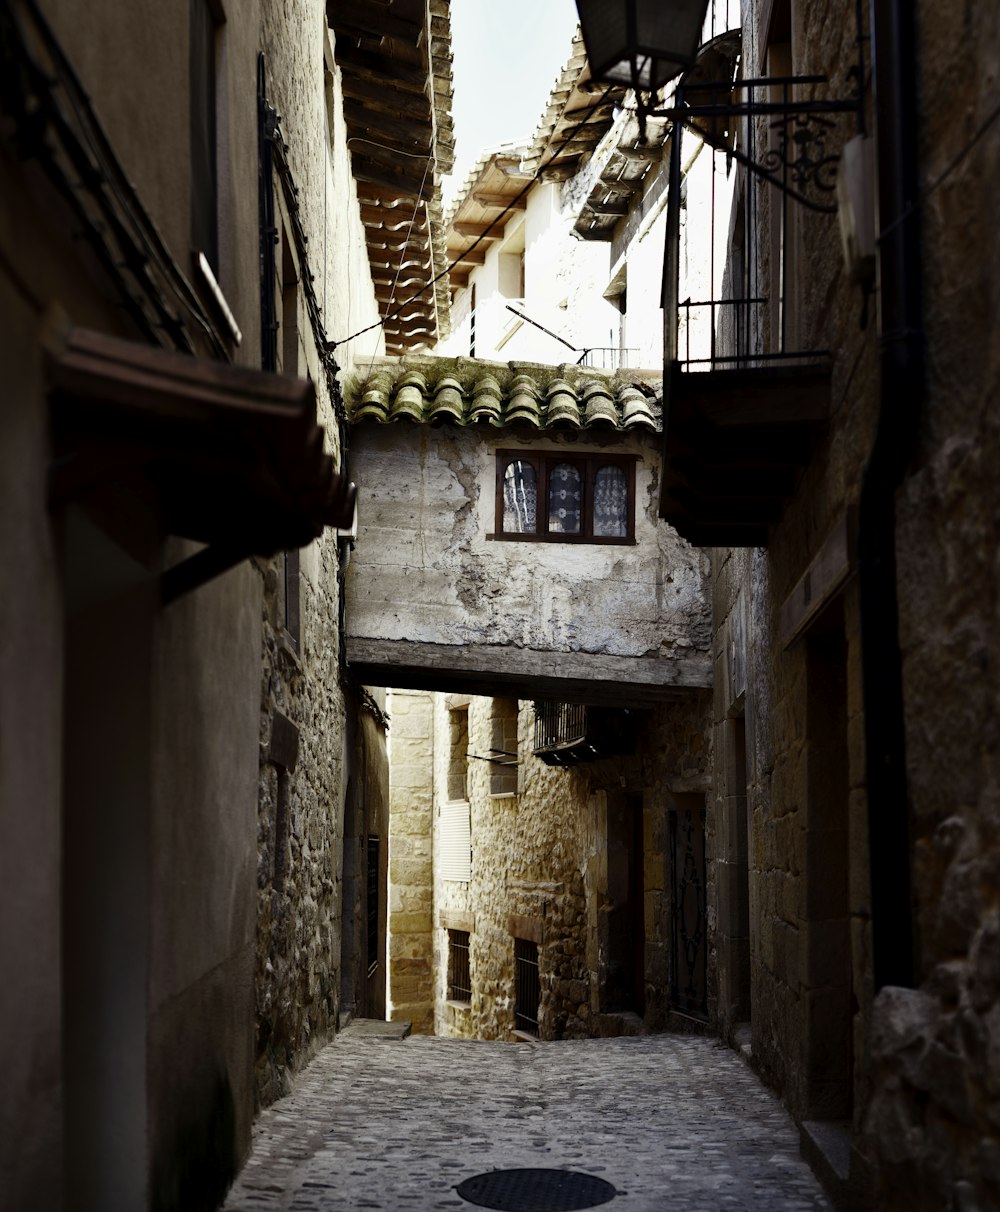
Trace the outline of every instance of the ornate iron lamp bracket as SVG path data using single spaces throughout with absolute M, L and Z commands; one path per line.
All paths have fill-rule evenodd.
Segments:
M 647 116 L 666 117 L 687 129 L 809 209 L 823 213 L 835 213 L 837 208 L 831 196 L 835 192 L 840 146 L 836 140 L 837 114 L 854 115 L 861 129 L 861 95 L 841 99 L 795 98 L 793 92 L 804 87 L 814 88 L 829 82 L 822 76 L 765 77 L 727 83 L 690 81 L 677 88 L 671 108 L 647 110 Z M 756 127 L 767 139 L 767 146 L 757 158 L 741 148 L 735 137 L 738 124 Z

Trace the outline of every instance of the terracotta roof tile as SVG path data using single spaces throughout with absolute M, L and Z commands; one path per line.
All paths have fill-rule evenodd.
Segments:
M 370 419 L 385 423 L 406 419 L 417 423 L 485 424 L 496 429 L 520 423 L 540 429 L 557 428 L 577 429 L 607 427 L 622 431 L 633 429 L 660 430 L 661 372 L 625 370 L 613 374 L 582 366 L 487 362 L 473 359 L 409 355 L 403 358 L 376 358 L 369 368 L 360 370 L 346 385 L 345 398 L 352 423 Z

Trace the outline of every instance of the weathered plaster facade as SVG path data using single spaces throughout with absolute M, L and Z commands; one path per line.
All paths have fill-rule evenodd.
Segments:
M 565 368 L 453 362 L 445 359 L 419 359 L 391 369 L 397 383 L 384 391 L 370 387 L 382 368 L 349 388 L 349 402 L 356 420 L 352 430 L 352 473 L 366 485 L 359 506 L 359 542 L 348 575 L 349 659 L 368 680 L 470 689 L 507 685 L 512 693 L 619 703 L 657 701 L 668 689 L 706 686 L 709 680 L 708 609 L 704 594 L 705 558 L 656 521 L 658 455 L 654 423 L 640 392 L 607 379 L 608 407 L 616 394 L 642 423 L 544 426 L 540 404 L 533 403 L 540 420 L 517 424 L 518 374 L 528 383 L 532 401 L 543 401 L 548 387 L 550 406 L 586 393 L 595 373 Z M 506 541 L 496 538 L 497 452 L 522 449 L 527 452 L 601 453 L 635 458 L 635 543 L 611 544 Z M 467 410 L 475 406 L 474 377 L 488 370 L 510 418 L 502 429 L 469 424 L 415 425 L 408 419 L 389 425 L 356 418 L 371 393 L 400 402 L 416 389 L 403 381 L 411 365 L 429 402 L 447 386 Z

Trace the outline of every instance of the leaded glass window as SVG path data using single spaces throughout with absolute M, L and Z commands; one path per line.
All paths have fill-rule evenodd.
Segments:
M 505 451 L 497 451 L 496 523 L 498 532 L 491 538 L 563 542 L 606 543 L 634 543 L 635 469 L 638 456 L 571 451 Z
M 598 468 L 595 475 L 593 497 L 593 535 L 605 537 L 625 537 L 628 532 L 628 484 L 625 472 L 621 466 L 605 465 Z
M 503 517 L 502 528 L 505 533 L 534 533 L 536 529 L 537 507 L 537 480 L 535 467 L 526 460 L 519 459 L 507 462 L 504 473 L 503 496 Z

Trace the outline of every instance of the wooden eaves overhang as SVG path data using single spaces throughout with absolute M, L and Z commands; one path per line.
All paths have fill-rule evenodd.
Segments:
M 522 171 L 543 181 L 565 181 L 574 176 L 592 154 L 613 124 L 616 106 L 620 105 L 627 92 L 626 88 L 601 84 L 592 80 L 582 37 L 578 29 L 567 62 L 556 82 L 531 144 L 522 160 Z
M 452 291 L 468 285 L 470 270 L 484 263 L 489 242 L 502 240 L 507 223 L 526 210 L 525 186 L 534 178 L 521 170 L 521 157 L 523 149 L 513 145 L 506 145 L 483 155 L 472 171 L 447 220 L 447 261 L 452 266 L 449 276 Z
M 251 555 L 267 556 L 310 543 L 328 526 L 347 528 L 353 519 L 355 489 L 335 469 L 316 418 L 315 390 L 311 381 L 236 366 L 206 358 L 189 356 L 78 328 L 51 343 L 47 358 L 53 449 L 48 496 L 53 509 L 75 502 L 120 514 L 139 503 L 154 511 L 163 532 L 207 544 L 203 550 L 163 574 L 160 593 L 165 603 Z
M 644 136 L 636 117 L 633 95 L 625 87 L 609 87 L 592 81 L 583 41 L 579 31 L 574 39 L 571 54 L 553 90 L 533 140 L 523 158 L 522 169 L 550 181 L 573 181 L 574 203 L 580 210 L 573 228 L 582 238 L 610 241 L 619 222 L 628 215 L 635 196 L 662 161 L 669 124 L 665 119 L 649 118 Z
M 448 0 L 327 0 L 327 19 L 335 39 L 335 57 L 341 73 L 344 117 L 378 305 L 383 318 L 387 353 L 401 353 L 420 344 L 431 344 L 448 333 L 450 302 L 446 277 L 433 281 L 446 267 L 444 226 L 440 200 L 440 178 L 452 170 L 454 159 L 450 20 Z

